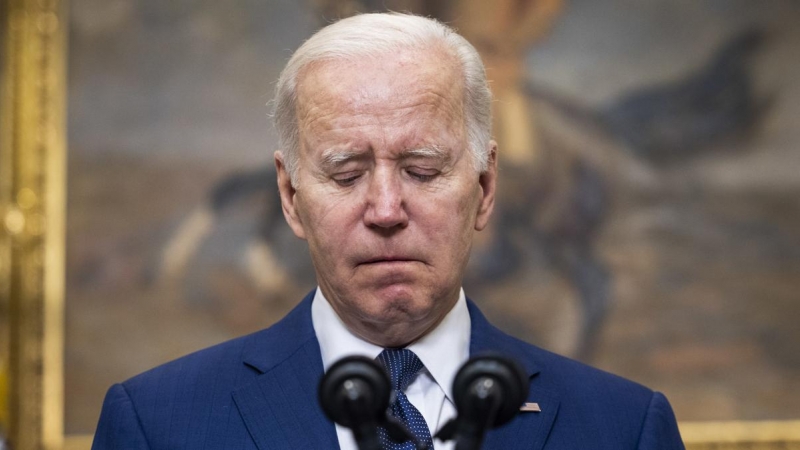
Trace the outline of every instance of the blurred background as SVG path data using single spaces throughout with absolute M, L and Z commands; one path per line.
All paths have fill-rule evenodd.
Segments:
M 500 145 L 500 200 L 491 227 L 481 234 L 473 252 L 465 289 L 495 323 L 518 337 L 665 391 L 680 421 L 790 419 L 800 417 L 800 150 L 800 61 L 800 4 L 790 0 L 541 0 L 352 1 L 70 0 L 68 122 L 69 126 L 65 385 L 67 434 L 93 433 L 108 386 L 180 355 L 271 325 L 315 285 L 304 242 L 295 239 L 282 220 L 271 161 L 277 140 L 268 115 L 274 80 L 294 49 L 321 25 L 358 11 L 407 10 L 439 18 L 460 30 L 483 54 L 495 94 L 495 133 Z

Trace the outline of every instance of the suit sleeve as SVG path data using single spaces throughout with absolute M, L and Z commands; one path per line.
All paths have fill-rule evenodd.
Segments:
M 668 401 L 664 395 L 658 392 L 654 392 L 650 402 L 640 435 L 637 450 L 685 450 L 678 428 L 676 418 Z
M 125 388 L 120 384 L 116 384 L 109 389 L 105 399 L 91 450 L 150 450 L 148 445 L 140 421 L 133 404 Z

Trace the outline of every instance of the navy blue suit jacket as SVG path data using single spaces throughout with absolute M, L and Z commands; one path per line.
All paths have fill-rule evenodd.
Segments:
M 144 373 L 110 388 L 104 403 L 92 450 L 119 449 L 190 449 L 194 450 L 235 449 L 335 449 L 339 447 L 334 424 L 326 418 L 317 403 L 317 384 L 324 371 L 319 346 L 311 322 L 312 292 L 282 320 L 269 328 L 189 355 Z M 505 354 L 522 363 L 530 379 L 529 401 L 540 404 L 541 412 L 521 412 L 511 423 L 488 433 L 483 449 L 603 449 L 614 450 L 637 449 L 683 449 L 673 412 L 665 397 L 640 385 L 543 350 L 508 336 L 490 324 L 472 302 L 468 302 L 472 326 L 470 354 L 491 351 Z

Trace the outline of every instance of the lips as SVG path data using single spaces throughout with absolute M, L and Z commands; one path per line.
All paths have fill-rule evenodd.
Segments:
M 414 262 L 418 260 L 409 257 L 399 256 L 380 256 L 368 258 L 364 260 L 359 263 L 360 265 L 367 264 L 394 263 L 409 262 Z

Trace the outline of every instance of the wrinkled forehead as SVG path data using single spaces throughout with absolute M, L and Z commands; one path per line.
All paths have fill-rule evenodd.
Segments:
M 405 110 L 423 109 L 427 107 L 446 112 L 463 122 L 464 87 L 459 61 L 445 50 L 434 47 L 426 50 L 416 49 L 401 50 L 393 54 L 368 55 L 340 60 L 335 59 L 313 62 L 302 69 L 297 78 L 297 99 L 296 108 L 297 118 L 300 123 L 310 119 L 333 118 L 337 115 L 374 115 L 382 112 L 401 113 Z

